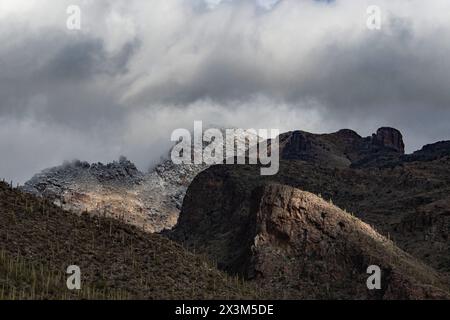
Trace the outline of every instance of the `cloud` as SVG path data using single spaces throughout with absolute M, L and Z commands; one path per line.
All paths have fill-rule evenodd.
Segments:
M 396 126 L 404 133 L 408 149 L 412 151 L 426 143 L 449 138 L 450 102 L 450 59 L 450 21 L 447 13 L 450 8 L 448 0 L 437 0 L 426 3 L 419 0 L 377 1 L 382 13 L 382 30 L 372 31 L 366 27 L 368 1 L 258 0 L 238 0 L 71 1 L 32 1 L 2 0 L 0 7 L 0 132 L 0 153 L 4 155 L 0 167 L 0 176 L 23 182 L 38 170 L 72 158 L 109 161 L 124 153 L 145 170 L 168 150 L 171 129 L 182 127 L 191 128 L 194 119 L 221 125 L 247 127 L 277 127 L 281 130 L 298 129 L 324 133 L 349 126 L 366 136 L 382 125 Z M 73 4 L 81 6 L 82 28 L 78 32 L 66 29 L 67 7 Z

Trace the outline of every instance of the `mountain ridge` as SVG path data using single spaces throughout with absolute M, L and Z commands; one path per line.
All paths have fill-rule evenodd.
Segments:
M 169 159 L 164 159 L 152 169 L 145 173 L 138 170 L 134 164 L 124 157 L 109 164 L 96 163 L 90 164 L 79 160 L 67 162 L 61 166 L 44 170 L 25 183 L 22 189 L 33 194 L 50 198 L 65 209 L 80 213 L 86 211 L 96 214 L 111 216 L 152 232 L 156 232 L 172 228 L 176 223 L 187 188 L 197 174 L 211 166 L 204 164 L 186 164 L 176 165 Z M 405 154 L 402 134 L 396 129 L 388 127 L 381 127 L 371 136 L 363 137 L 351 129 L 344 129 L 328 134 L 314 134 L 299 130 L 284 133 L 279 136 L 280 148 L 280 158 L 286 160 L 300 160 L 326 167 L 364 169 L 400 166 L 408 162 L 433 160 L 450 154 L 450 141 L 444 141 L 425 146 L 421 149 L 410 154 Z
M 450 286 L 450 241 L 448 237 L 450 229 L 450 142 L 444 141 L 429 145 L 411 154 L 405 154 L 403 138 L 398 130 L 382 126 L 373 136 L 362 137 L 352 130 L 344 129 L 334 133 L 317 135 L 301 131 L 292 131 L 280 135 L 280 170 L 275 176 L 260 176 L 260 165 L 175 165 L 167 158 L 148 173 L 141 173 L 126 157 L 110 164 L 94 164 L 78 161 L 45 171 L 23 189 L 73 212 L 74 219 L 86 217 L 94 221 L 111 218 L 121 225 L 129 225 L 139 234 L 160 233 L 158 237 L 166 237 L 216 263 L 219 270 L 242 276 L 269 296 L 280 298 L 391 299 L 447 299 Z M 382 291 L 369 292 L 365 286 L 366 268 L 370 262 L 379 265 L 385 278 Z

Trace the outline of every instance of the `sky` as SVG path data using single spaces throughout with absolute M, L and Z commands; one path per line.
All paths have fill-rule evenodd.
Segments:
M 0 0 L 0 178 L 22 183 L 41 170 L 73 159 L 108 162 L 125 155 L 142 170 L 147 170 L 169 151 L 171 132 L 177 128 L 192 129 L 194 120 L 200 120 L 211 126 L 289 130 L 298 129 L 318 133 L 332 132 L 349 127 L 366 137 L 382 126 L 393 126 L 403 133 L 408 153 L 418 149 L 424 144 L 450 139 L 450 0 L 347 0 L 325 1 L 301 0 L 111 0 Z M 380 29 L 367 28 L 368 5 L 376 5 L 380 11 Z M 67 20 L 73 16 L 66 9 L 72 5 L 79 6 L 81 15 L 80 29 L 67 29 Z

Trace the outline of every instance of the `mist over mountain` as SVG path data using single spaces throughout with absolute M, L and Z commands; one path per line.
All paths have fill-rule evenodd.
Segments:
M 23 183 L 40 170 L 77 158 L 92 162 L 110 162 L 125 153 L 142 171 L 157 163 L 170 147 L 169 135 L 176 127 L 191 129 L 194 119 L 221 125 L 246 128 L 278 128 L 281 132 L 298 129 L 318 133 L 331 132 L 350 127 L 366 137 L 382 125 L 399 128 L 405 136 L 406 151 L 411 152 L 426 144 L 449 138 L 449 85 L 450 65 L 448 57 L 450 42 L 449 2 L 445 0 L 423 1 L 377 1 L 382 13 L 381 30 L 369 30 L 366 26 L 368 1 L 314 1 L 310 0 L 288 1 L 183 1 L 179 0 L 131 1 L 29 1 L 2 1 L 0 8 L 0 152 L 2 156 L 1 177 Z M 68 5 L 79 5 L 82 19 L 80 30 L 68 30 L 66 26 Z

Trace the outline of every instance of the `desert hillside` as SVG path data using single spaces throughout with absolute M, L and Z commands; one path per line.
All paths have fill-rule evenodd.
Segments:
M 374 227 L 378 232 L 394 241 L 400 248 L 445 274 L 449 272 L 450 240 L 448 236 L 450 229 L 450 203 L 449 199 L 450 189 L 450 159 L 447 155 L 424 161 L 404 161 L 388 167 L 354 168 L 348 167 L 340 168 L 325 166 L 302 160 L 284 160 L 280 162 L 280 169 L 277 175 L 266 177 L 260 176 L 258 167 L 249 165 L 231 166 L 221 165 L 212 167 L 198 175 L 190 186 L 184 202 L 183 209 L 178 225 L 182 227 L 187 216 L 182 213 L 197 212 L 207 209 L 211 217 L 226 215 L 229 208 L 246 210 L 250 207 L 249 196 L 255 188 L 274 182 L 291 186 L 318 195 L 332 202 L 342 209 L 352 213 L 358 218 Z M 245 230 L 245 226 L 236 221 L 235 230 Z M 208 224 L 206 219 L 202 224 Z M 206 227 L 204 232 L 209 232 Z
M 185 250 L 179 245 L 157 234 L 150 234 L 117 220 L 91 216 L 86 214 L 79 215 L 62 210 L 49 201 L 26 194 L 0 182 L 0 298 L 11 299 L 75 299 L 79 298 L 138 299 L 198 299 L 259 298 L 262 293 L 252 284 L 245 283 L 218 270 L 205 259 Z M 70 265 L 77 265 L 81 268 L 82 278 L 82 290 L 78 292 L 68 291 L 66 285 L 66 268 Z

